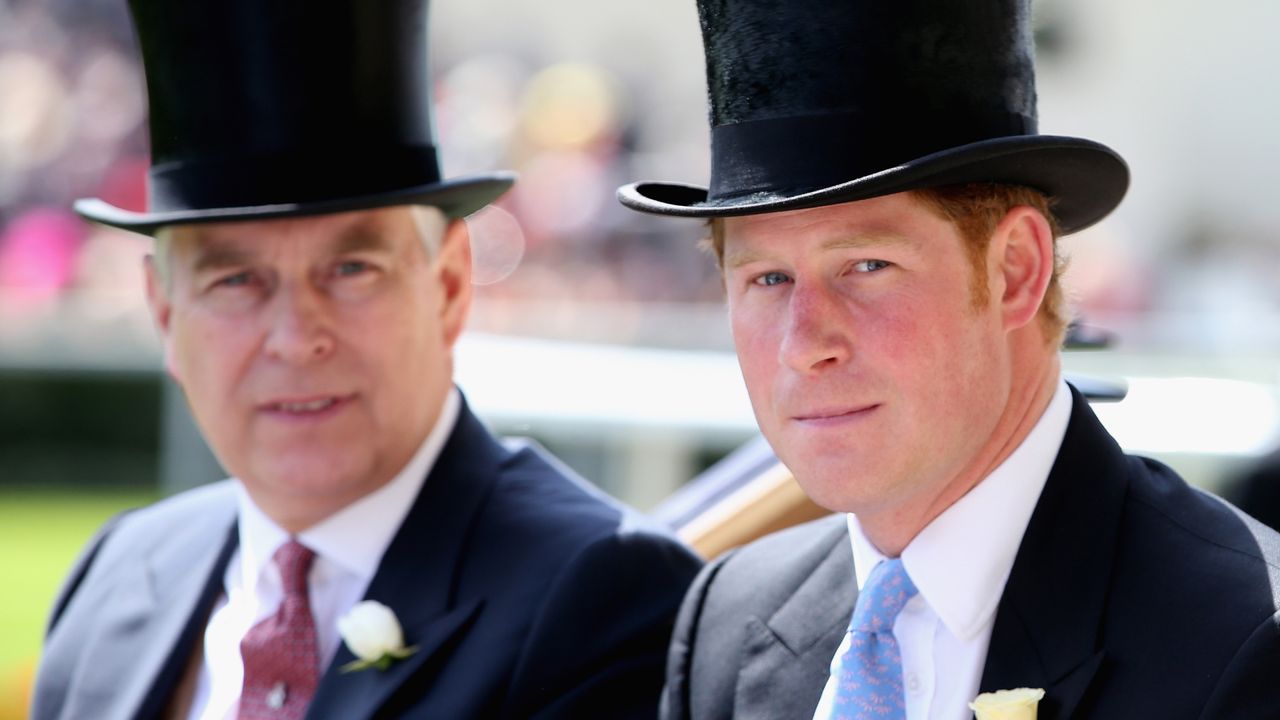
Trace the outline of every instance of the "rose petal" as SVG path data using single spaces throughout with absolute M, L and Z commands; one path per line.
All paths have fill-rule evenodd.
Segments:
M 403 648 L 403 637 L 401 628 L 393 612 L 386 606 L 375 601 L 363 601 L 355 606 L 337 621 L 339 634 L 350 649 L 359 659 L 371 661 L 377 660 L 391 652 Z
M 1038 702 L 1042 699 L 1045 693 L 1043 689 L 1018 688 L 1011 690 L 1002 690 L 991 693 L 982 693 L 970 704 L 970 708 L 975 711 L 976 720 L 1036 720 Z

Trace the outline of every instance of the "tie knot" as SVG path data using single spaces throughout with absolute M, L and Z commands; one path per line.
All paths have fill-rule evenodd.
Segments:
M 900 559 L 884 560 L 874 568 L 858 596 L 850 627 L 852 631 L 873 633 L 891 631 L 896 617 L 908 601 L 918 592 L 907 573 Z
M 282 584 L 286 596 L 306 595 L 307 589 L 307 578 L 310 568 L 315 557 L 315 552 L 293 539 L 291 539 L 279 547 L 274 555 L 274 560 L 281 574 Z

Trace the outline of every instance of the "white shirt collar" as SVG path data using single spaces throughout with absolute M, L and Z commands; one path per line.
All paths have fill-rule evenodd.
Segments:
M 367 584 L 372 578 L 386 550 L 412 504 L 456 423 L 461 405 L 458 389 L 451 387 L 443 403 L 438 420 L 412 458 L 390 482 L 301 533 L 298 539 L 319 556 L 330 561 Z M 254 503 L 240 481 L 236 479 L 239 518 L 238 527 L 240 550 L 241 582 L 246 590 L 253 592 L 265 566 L 269 564 L 277 548 L 288 540 L 288 533 L 278 526 Z
M 920 594 L 954 636 L 966 641 L 977 635 L 993 617 L 1026 528 L 1061 445 L 1071 413 L 1072 397 L 1067 384 L 1060 379 L 1053 398 L 1026 438 L 1005 461 L 922 530 L 902 551 L 902 562 Z M 885 558 L 864 535 L 855 516 L 850 513 L 848 522 L 858 586 L 861 590 L 875 565 Z

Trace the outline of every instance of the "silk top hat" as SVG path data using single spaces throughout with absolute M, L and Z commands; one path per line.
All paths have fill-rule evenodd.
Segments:
M 619 200 L 630 208 L 656 214 L 697 217 L 732 216 L 824 206 L 926 187 L 973 182 L 997 182 L 1030 186 L 1055 198 L 1055 215 L 1064 231 L 1078 230 L 1099 220 L 1118 205 L 1128 185 L 1128 167 L 1112 149 L 1085 139 L 1037 134 L 1036 97 L 1028 0 L 975 0 L 971 2 L 938 2 L 934 0 L 698 0 L 705 54 L 710 106 L 712 171 L 709 189 L 676 183 L 640 182 L 619 189 Z
M 428 71 L 427 0 L 131 0 L 131 9 L 142 52 L 149 98 L 151 153 L 147 212 L 130 212 L 97 199 L 76 201 L 75 209 L 89 220 L 149 234 L 166 224 L 297 216 L 406 204 L 436 205 L 449 217 L 465 216 L 499 197 L 515 179 L 511 173 L 495 173 L 442 180 L 432 128 L 431 83 Z

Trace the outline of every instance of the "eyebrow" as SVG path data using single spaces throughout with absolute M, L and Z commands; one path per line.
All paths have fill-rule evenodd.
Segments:
M 207 239 L 199 244 L 194 265 L 194 272 L 198 273 L 240 266 L 252 263 L 254 256 L 253 251 L 214 240 Z M 333 244 L 333 251 L 335 255 L 374 250 L 387 250 L 389 245 L 384 235 L 366 224 L 361 224 L 350 228 L 344 229 Z
M 206 271 L 223 269 L 248 264 L 251 259 L 251 254 L 238 248 L 215 244 L 200 244 L 194 265 L 194 273 L 198 274 Z
M 373 250 L 386 250 L 391 247 L 384 232 L 379 232 L 377 228 L 371 228 L 366 222 L 362 224 L 346 229 L 340 234 L 334 246 L 335 254 L 342 254 Z
M 918 242 L 899 235 L 871 233 L 857 236 L 836 238 L 823 243 L 819 248 L 820 251 L 826 251 L 846 249 L 855 249 L 880 246 L 887 246 L 918 245 Z M 768 259 L 770 254 L 766 251 L 747 249 L 726 253 L 724 264 L 726 268 L 735 268 L 755 262 Z

